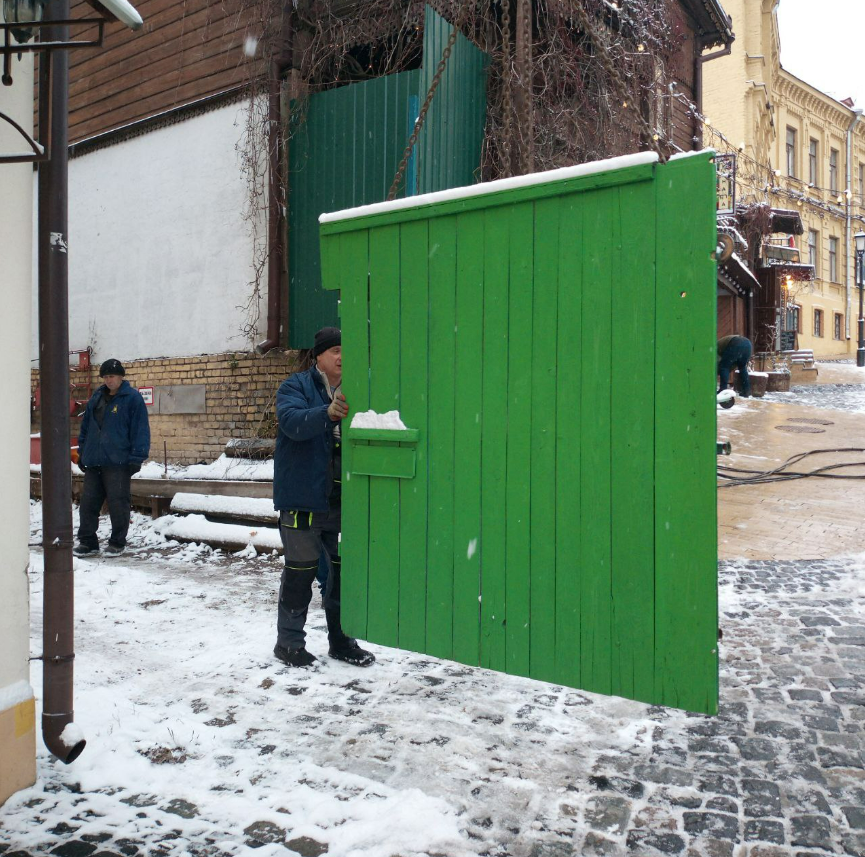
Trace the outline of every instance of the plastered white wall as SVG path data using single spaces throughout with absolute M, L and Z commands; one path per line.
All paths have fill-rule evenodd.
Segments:
M 4 486 L 0 506 L 0 667 L 0 698 L 5 688 L 22 681 L 29 681 L 29 604 L 27 570 L 29 558 L 29 428 L 30 366 L 29 359 L 32 265 L 33 169 L 30 164 L 0 164 L 0 281 L 2 285 L 2 309 L 0 313 L 0 335 L 4 356 L 3 415 L 0 421 L 0 485 Z M 33 87 L 32 54 L 24 53 L 22 62 L 15 58 L 12 65 L 13 85 L 0 87 L 0 109 L 32 133 Z M 0 153 L 22 153 L 28 150 L 27 143 L 6 123 L 0 120 Z
M 242 219 L 248 193 L 236 146 L 244 134 L 245 105 L 238 102 L 69 160 L 69 261 L 70 349 L 93 347 L 96 362 L 115 356 L 121 360 L 186 356 L 248 349 L 263 338 L 266 327 L 266 293 L 261 295 L 259 328 L 248 338 L 241 335 L 253 277 L 253 238 L 251 226 Z M 264 240 L 266 233 L 262 216 L 259 233 Z M 34 340 L 32 357 L 38 354 Z

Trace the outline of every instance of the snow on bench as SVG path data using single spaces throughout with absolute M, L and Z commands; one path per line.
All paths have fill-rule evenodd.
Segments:
M 259 553 L 283 550 L 278 528 L 265 526 L 258 527 L 238 524 L 215 523 L 207 520 L 204 515 L 193 514 L 183 517 L 165 516 L 154 521 L 153 527 L 166 538 L 184 542 L 206 543 L 211 546 L 233 551 L 251 547 Z
M 234 496 L 220 496 L 195 493 L 178 492 L 173 497 L 170 507 L 171 513 L 209 515 L 226 518 L 237 518 L 246 521 L 256 521 L 277 524 L 279 515 L 275 510 L 271 499 Z

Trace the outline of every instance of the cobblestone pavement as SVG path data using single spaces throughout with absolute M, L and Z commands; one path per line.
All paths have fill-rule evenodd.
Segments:
M 762 398 L 766 401 L 793 403 L 818 408 L 833 409 L 865 414 L 865 385 L 859 384 L 815 384 L 811 385 L 795 385 L 786 393 L 768 393 Z
M 247 753 L 261 760 L 260 777 L 294 778 L 301 769 L 310 793 L 351 803 L 358 789 L 333 776 L 334 769 L 385 789 L 417 789 L 455 806 L 465 842 L 445 854 L 529 857 L 680 855 L 687 857 L 865 857 L 865 621 L 862 562 L 831 560 L 799 562 L 726 562 L 721 564 L 721 710 L 716 718 L 603 697 L 388 650 L 398 680 L 385 682 L 373 669 L 347 685 L 326 671 L 293 672 L 260 665 L 247 667 L 249 684 L 219 712 L 212 701 L 204 734 L 229 771 L 233 760 Z M 47 852 L 64 857 L 261 854 L 362 855 L 329 846 L 331 830 L 314 837 L 294 834 L 292 807 L 256 816 L 254 806 L 241 834 L 179 794 L 141 794 L 134 783 L 83 791 L 73 768 L 53 765 L 21 804 L 0 814 L 0 854 L 11 857 Z M 279 710 L 246 731 L 238 697 L 247 696 L 256 707 L 279 692 Z M 428 734 L 421 743 L 405 721 L 406 704 L 428 711 Z M 210 786 L 231 795 L 244 787 L 226 772 L 226 781 Z M 136 835 L 117 834 L 117 819 L 125 832 L 135 824 Z M 72 806 L 68 816 L 58 817 L 59 806 Z M 262 669 L 273 676 L 257 686 Z M 242 678 L 227 672 L 224 681 Z

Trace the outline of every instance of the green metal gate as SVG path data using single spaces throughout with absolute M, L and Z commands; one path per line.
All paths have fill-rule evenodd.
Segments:
M 715 474 L 715 268 L 714 163 L 708 153 L 657 164 L 650 154 L 588 170 L 542 175 L 526 187 L 493 184 L 456 198 L 407 200 L 353 217 L 327 219 L 321 226 L 324 287 L 341 291 L 344 388 L 352 412 L 399 410 L 408 431 L 344 428 L 343 621 L 348 632 L 370 641 L 594 691 L 710 713 L 717 711 L 717 568 Z
M 318 217 L 322 212 L 345 209 L 385 200 L 452 25 L 427 6 L 425 16 L 422 68 L 312 94 L 292 122 L 289 150 L 288 274 L 289 278 L 289 347 L 309 347 L 317 328 L 338 323 L 337 298 L 321 289 Z M 465 38 L 459 35 L 419 139 L 400 196 L 472 184 L 479 166 L 486 111 L 486 56 Z

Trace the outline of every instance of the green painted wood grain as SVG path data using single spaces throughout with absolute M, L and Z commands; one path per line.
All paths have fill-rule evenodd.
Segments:
M 454 448 L 459 457 L 455 462 L 454 482 L 453 563 L 454 570 L 453 657 L 460 662 L 475 665 L 480 664 L 481 592 L 481 565 L 485 555 L 481 515 L 483 378 L 482 347 L 484 328 L 485 217 L 482 212 L 457 217 L 457 254 L 454 419 Z
M 556 681 L 555 633 L 557 620 L 556 587 L 556 465 L 557 333 L 561 199 L 553 198 L 536 202 L 534 220 L 534 268 L 532 273 L 533 291 L 531 378 L 531 437 L 530 452 L 531 486 L 529 529 L 530 556 L 529 561 L 531 589 L 529 596 L 530 614 L 529 675 L 547 681 Z
M 343 296 L 340 306 L 340 322 L 343 332 L 343 390 L 352 412 L 367 410 L 369 406 L 369 384 L 367 368 L 369 341 L 368 316 L 368 281 L 367 277 L 369 234 L 365 231 L 323 240 L 322 244 L 323 270 L 328 284 L 335 283 Z M 342 442 L 343 484 L 342 526 L 345 533 L 351 535 L 340 542 L 342 625 L 350 635 L 366 639 L 368 631 L 369 561 L 367 532 L 370 526 L 369 507 L 369 480 L 365 477 L 345 478 L 352 465 L 352 445 Z M 350 419 L 343 422 L 344 431 Z
M 453 658 L 453 637 L 455 606 L 454 575 L 454 555 L 456 500 L 454 495 L 455 473 L 455 420 L 457 319 L 456 315 L 457 245 L 456 217 L 429 221 L 429 295 L 433 310 L 429 312 L 428 433 L 429 466 L 428 471 L 428 507 L 427 548 L 428 582 L 426 594 L 427 624 L 427 651 L 438 657 Z
M 655 468 L 656 477 L 655 561 L 656 565 L 656 653 L 654 698 L 663 704 L 714 714 L 717 709 L 717 532 L 715 472 L 716 464 L 715 342 L 716 334 L 715 265 L 710 256 L 715 246 L 714 191 L 714 166 L 708 154 L 668 163 L 656 184 L 657 227 Z
M 417 465 L 415 479 L 399 481 L 400 508 L 399 529 L 400 554 L 399 573 L 399 647 L 419 652 L 426 652 L 426 638 L 428 487 L 428 376 L 431 370 L 428 345 L 429 257 L 428 222 L 419 221 L 400 226 L 400 286 L 405 298 L 400 301 L 399 410 L 404 424 L 419 431 L 419 440 L 416 447 Z
M 400 332 L 400 226 L 390 226 L 370 231 L 369 241 L 369 316 L 370 346 L 369 351 L 370 407 L 380 414 L 399 408 L 400 394 L 399 354 Z M 369 639 L 392 647 L 398 644 L 400 541 L 400 509 L 399 480 L 382 477 L 369 477 L 370 526 L 369 531 L 369 582 L 370 590 Z
M 482 514 L 481 529 L 482 558 L 481 597 L 481 665 L 504 671 L 506 667 L 506 505 L 503 501 L 506 492 L 508 355 L 509 245 L 510 237 L 508 221 L 497 211 L 485 212 L 483 333 L 480 357 L 483 369 L 482 386 L 482 445 L 481 478 Z
M 655 339 L 655 239 L 654 218 L 644 216 L 654 208 L 654 188 L 649 184 L 623 186 L 618 189 L 619 204 L 612 237 L 613 280 L 612 301 L 611 442 L 611 477 L 612 585 L 610 593 L 612 612 L 611 690 L 615 695 L 649 700 L 653 692 L 654 648 L 654 438 L 655 400 L 653 362 Z
M 531 556 L 530 535 L 531 490 L 532 486 L 531 459 L 533 328 L 533 298 L 534 202 L 511 206 L 508 212 L 509 279 L 507 357 L 508 373 L 507 394 L 502 416 L 507 425 L 506 472 L 506 564 L 505 568 L 506 656 L 506 672 L 518 675 L 528 675 L 530 670 L 530 603 L 531 593 L 530 560 Z
M 612 235 L 614 220 L 618 213 L 617 201 L 612 193 L 595 191 L 583 196 L 584 214 L 582 251 L 583 291 L 580 322 L 582 330 L 580 361 L 582 369 L 579 390 L 581 402 L 581 479 L 579 488 L 581 508 L 581 682 L 586 689 L 601 693 L 610 693 L 611 640 L 611 547 L 612 537 L 610 516 L 611 484 L 611 446 L 610 442 L 611 384 L 612 290 L 619 285 L 613 281 Z
M 555 519 L 556 523 L 555 568 L 556 611 L 555 618 L 555 657 L 556 681 L 575 687 L 581 687 L 582 502 L 580 489 L 582 469 L 582 403 L 581 388 L 583 337 L 582 330 L 583 270 L 582 266 L 584 205 L 579 194 L 571 194 L 561 199 L 558 256 L 558 268 L 556 358 L 556 432 Z

